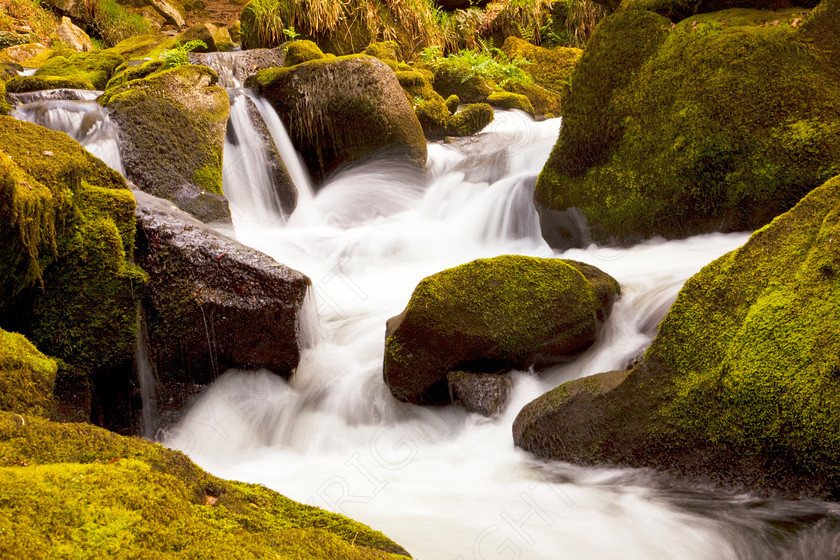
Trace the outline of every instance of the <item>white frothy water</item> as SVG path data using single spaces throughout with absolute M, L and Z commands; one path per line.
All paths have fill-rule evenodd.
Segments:
M 114 170 L 123 173 L 122 163 L 116 137 L 116 126 L 111 122 L 107 110 L 93 100 L 102 92 L 90 92 L 82 90 L 48 90 L 19 96 L 22 103 L 14 108 L 10 114 L 16 118 L 46 127 L 52 130 L 66 133 Z M 67 92 L 81 92 L 68 99 Z
M 296 373 L 288 383 L 268 372 L 228 372 L 212 385 L 164 442 L 187 453 L 200 464 L 219 476 L 264 484 L 292 498 L 348 515 L 386 533 L 420 559 L 531 559 L 652 558 L 718 559 L 741 557 L 722 523 L 710 517 L 684 511 L 643 484 L 619 479 L 624 473 L 557 464 L 548 470 L 512 445 L 511 423 L 526 403 L 563 381 L 627 366 L 651 341 L 657 326 L 684 282 L 707 263 L 746 242 L 747 234 L 714 234 L 678 241 L 653 241 L 628 249 L 589 248 L 555 255 L 540 237 L 536 214 L 530 202 L 536 177 L 556 138 L 559 120 L 535 123 L 520 113 L 506 112 L 483 134 L 456 144 L 430 144 L 427 178 L 388 162 L 373 162 L 338 174 L 312 198 L 303 198 L 285 227 L 236 228 L 240 240 L 309 275 L 313 282 L 308 321 L 311 332 Z M 574 362 L 542 373 L 515 372 L 511 403 L 500 418 L 486 419 L 454 407 L 426 408 L 396 402 L 381 379 L 385 321 L 403 309 L 419 279 L 473 259 L 503 254 L 565 257 L 588 262 L 615 276 L 624 292 L 596 345 Z

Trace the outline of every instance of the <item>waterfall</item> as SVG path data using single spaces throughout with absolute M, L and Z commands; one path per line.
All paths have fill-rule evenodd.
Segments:
M 11 113 L 13 117 L 49 128 L 49 129 L 66 133 L 114 170 L 123 173 L 122 163 L 116 137 L 116 127 L 111 121 L 107 111 L 94 100 L 102 92 L 92 92 L 81 90 L 49 90 L 18 95 L 19 105 L 15 106 Z
M 389 161 L 369 161 L 336 175 L 313 196 L 310 219 L 295 221 L 295 215 L 282 227 L 236 228 L 240 240 L 309 275 L 313 282 L 301 327 L 307 333 L 298 370 L 288 383 L 268 372 L 227 371 L 204 393 L 183 419 L 164 436 L 164 444 L 181 450 L 216 475 L 267 485 L 294 499 L 346 514 L 385 532 L 420 559 L 657 559 L 807 558 L 811 540 L 825 548 L 824 527 L 811 529 L 796 521 L 804 510 L 819 518 L 826 506 L 811 503 L 761 502 L 662 488 L 655 477 L 642 471 L 586 468 L 538 462 L 512 447 L 511 423 L 524 404 L 564 381 L 604 371 L 626 368 L 648 345 L 683 283 L 710 261 L 745 243 L 749 234 L 712 234 L 676 241 L 651 240 L 626 250 L 593 246 L 556 254 L 541 240 L 531 198 L 535 180 L 557 137 L 559 120 L 536 123 L 519 112 L 498 112 L 496 122 L 477 137 L 430 145 L 426 178 L 413 174 Z M 476 258 L 511 253 L 575 259 L 598 266 L 621 282 L 623 292 L 595 345 L 575 361 L 540 373 L 514 371 L 511 403 L 500 417 L 487 420 L 456 407 L 424 408 L 395 401 L 382 380 L 384 321 L 402 311 L 417 283 L 425 276 Z M 775 537 L 778 522 L 795 528 L 788 543 Z

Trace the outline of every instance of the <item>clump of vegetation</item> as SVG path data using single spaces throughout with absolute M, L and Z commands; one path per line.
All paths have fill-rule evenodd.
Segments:
M 11 46 L 18 43 L 20 37 L 26 38 L 26 42 L 39 42 L 45 45 L 49 45 L 49 37 L 54 33 L 58 23 L 58 18 L 50 11 L 41 7 L 40 2 L 34 2 L 30 0 L 0 0 L 0 32 L 4 32 L 0 41 L 0 48 Z M 24 25 L 30 28 L 29 32 L 25 34 L 19 33 L 20 29 Z
M 163 69 L 167 69 L 190 64 L 188 57 L 188 53 L 200 47 L 207 49 L 207 44 L 200 40 L 191 40 L 184 44 L 177 42 L 174 48 L 162 52 L 158 58 L 164 62 Z
M 87 0 L 84 5 L 86 10 L 89 24 L 89 33 L 102 41 L 105 46 L 110 47 L 129 37 L 153 32 L 152 24 L 140 14 L 132 13 L 124 8 L 114 0 Z
M 502 51 L 496 48 L 476 49 L 466 49 L 444 56 L 440 47 L 426 47 L 421 54 L 421 60 L 436 70 L 445 65 L 456 72 L 463 83 L 475 78 L 492 81 L 500 87 L 510 83 L 531 83 L 532 79 L 523 68 L 531 63 L 521 58 L 510 58 Z

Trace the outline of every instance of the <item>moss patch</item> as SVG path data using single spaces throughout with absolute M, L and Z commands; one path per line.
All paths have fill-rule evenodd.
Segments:
M 56 89 L 74 89 L 95 90 L 96 88 L 87 77 L 79 75 L 69 75 L 65 76 L 20 76 L 13 78 L 6 83 L 6 88 L 9 93 L 23 93 L 33 91 Z
M 493 121 L 494 115 L 492 107 L 485 103 L 473 103 L 465 107 L 459 112 L 449 117 L 446 124 L 446 134 L 450 136 L 468 136 L 478 133 Z
M 124 57 L 117 52 L 109 51 L 95 51 L 93 52 L 71 54 L 67 56 L 54 56 L 46 61 L 36 72 L 34 76 L 81 76 L 88 79 L 97 90 L 104 90 L 111 76 L 116 68 L 125 61 Z
M 840 171 L 840 145 L 834 140 L 840 132 L 840 84 L 837 80 L 837 55 L 829 49 L 836 34 L 793 26 L 802 10 L 790 10 L 771 13 L 745 10 L 732 10 L 694 17 L 671 28 L 668 20 L 646 11 L 619 12 L 601 22 L 572 77 L 572 85 L 564 96 L 564 122 L 558 142 L 536 185 L 535 200 L 541 206 L 557 211 L 580 207 L 588 220 L 594 240 L 628 242 L 656 235 L 679 237 L 715 230 L 733 231 L 759 227 L 797 202 L 803 195 Z
M 131 263 L 134 244 L 134 200 L 123 178 L 89 153 L 66 135 L 7 117 L 0 117 L 0 144 L 5 155 L 0 161 L 3 173 L 0 211 L 5 215 L 1 234 L 4 276 L 0 322 L 22 332 L 42 350 L 88 372 L 104 371 L 117 366 L 132 355 L 136 330 L 135 311 L 145 274 Z
M 529 114 L 533 117 L 535 114 L 535 110 L 527 96 L 508 92 L 495 92 L 488 97 L 487 103 L 493 106 L 499 107 L 503 109 L 517 109 L 525 112 Z
M 4 495 L 0 528 L 7 549 L 25 557 L 84 556 L 117 556 L 129 553 L 182 558 L 267 557 L 278 554 L 301 559 L 318 558 L 384 559 L 407 553 L 382 534 L 342 516 L 297 503 L 261 486 L 225 481 L 206 474 L 182 454 L 140 439 L 126 438 L 85 424 L 55 424 L 36 418 L 0 413 L 0 454 L 5 465 L 0 470 Z
M 581 49 L 564 47 L 546 48 L 540 47 L 516 37 L 510 36 L 505 41 L 503 50 L 509 59 L 523 59 L 530 63 L 522 67 L 526 73 L 532 77 L 535 84 L 559 94 L 567 84 L 572 71 L 583 53 Z
M 286 49 L 285 54 L 284 66 L 288 67 L 313 60 L 323 59 L 325 56 L 319 47 L 312 41 L 303 40 L 301 41 L 294 41 L 289 43 Z
M 0 328 L 0 410 L 10 411 L 16 413 L 49 416 L 53 407 L 53 390 L 58 367 L 55 361 L 42 354 L 22 335 L 5 331 Z
M 129 66 L 128 62 L 122 64 L 115 71 L 113 76 L 109 81 L 105 90 L 118 87 L 130 81 L 147 77 L 163 69 L 165 62 L 158 59 L 153 59 L 138 65 Z

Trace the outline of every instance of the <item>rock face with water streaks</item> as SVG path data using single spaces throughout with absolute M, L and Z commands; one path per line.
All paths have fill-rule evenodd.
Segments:
M 513 426 L 515 444 L 541 457 L 584 464 L 607 464 L 657 468 L 756 491 L 773 491 L 836 498 L 840 493 L 840 339 L 837 335 L 840 315 L 840 182 L 839 176 L 810 193 L 796 207 L 754 234 L 747 244 L 713 262 L 687 282 L 660 328 L 642 363 L 630 371 L 601 374 L 562 385 L 525 406 Z
M 285 377 L 291 375 L 300 357 L 298 323 L 302 303 L 310 282 L 306 276 L 282 265 L 265 255 L 211 230 L 190 216 L 176 209 L 170 202 L 136 191 L 138 227 L 136 261 L 148 273 L 150 280 L 143 299 L 149 333 L 150 357 L 157 370 L 158 385 L 164 410 L 180 410 L 185 398 L 229 368 L 257 369 L 265 368 Z
M 229 103 L 226 91 L 217 85 L 218 76 L 210 68 L 187 65 L 152 74 L 145 78 L 131 81 L 108 90 L 98 101 L 112 111 L 112 118 L 119 125 L 118 140 L 126 176 L 144 191 L 172 201 L 181 209 L 206 222 L 231 221 L 228 203 L 222 194 L 222 157 L 226 125 L 229 114 Z
M 379 153 L 386 153 L 424 168 L 426 157 L 426 144 L 420 124 L 393 71 L 383 61 L 364 55 L 310 61 L 288 68 L 264 70 L 257 75 L 255 82 L 260 92 L 272 104 L 287 127 L 291 138 L 317 184 L 340 166 Z
M 675 25 L 662 16 L 644 10 L 622 10 L 601 21 L 571 77 L 571 86 L 563 93 L 564 120 L 557 143 L 538 180 L 535 195 L 545 237 L 554 247 L 565 248 L 587 241 L 630 243 L 653 236 L 676 238 L 714 231 L 737 231 L 758 228 L 795 205 L 802 197 L 840 171 L 840 73 L 840 48 L 836 43 L 840 1 L 826 0 L 807 16 L 799 8 L 776 12 L 733 10 L 695 16 Z
M 394 396 L 403 401 L 424 404 L 447 402 L 451 400 L 446 378 L 450 372 L 461 370 L 472 372 L 498 373 L 513 369 L 541 368 L 568 361 L 592 345 L 620 290 L 616 280 L 594 267 L 579 262 L 518 256 L 503 256 L 490 259 L 480 259 L 430 276 L 418 284 L 404 313 L 388 320 L 385 345 L 384 378 Z

